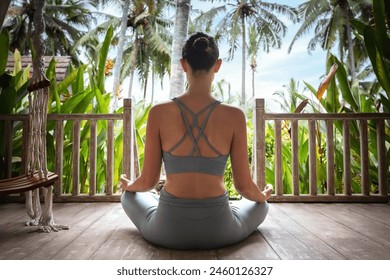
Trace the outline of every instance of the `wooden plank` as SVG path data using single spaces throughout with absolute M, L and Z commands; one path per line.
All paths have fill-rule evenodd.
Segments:
M 280 120 L 276 120 L 274 126 L 275 132 L 275 179 L 276 195 L 283 195 L 283 188 L 282 179 L 283 175 L 282 162 L 282 147 L 281 126 L 281 122 Z
M 120 202 L 120 197 L 121 197 L 119 193 L 111 195 L 99 194 L 92 196 L 91 196 L 87 194 L 80 194 L 75 196 L 71 195 L 62 195 L 57 197 L 53 197 L 53 201 L 56 202 L 76 202 L 80 203 L 89 202 Z
M 54 232 L 49 234 L 37 232 L 37 227 L 31 227 L 25 226 L 19 222 L 15 222 L 15 225 L 12 226 L 14 230 L 7 233 L 1 233 L 0 248 L 0 259 L 18 260 L 26 257 L 40 248 L 40 247 L 49 242 L 57 236 L 61 234 L 66 233 L 66 231 Z M 76 216 L 82 206 L 79 208 L 72 205 L 61 204 L 59 205 L 55 205 L 54 210 L 54 214 L 56 218 L 56 215 L 62 216 L 64 214 L 72 216 Z
M 90 259 L 94 254 L 106 241 L 111 235 L 115 228 L 123 222 L 126 216 L 121 208 L 121 204 L 117 203 L 112 205 L 114 206 L 102 216 L 98 219 L 94 221 L 91 225 L 79 234 L 71 243 L 64 247 L 57 254 L 53 256 L 53 259 L 70 260 L 83 260 Z
M 341 224 L 353 230 L 363 236 L 363 238 L 366 237 L 382 246 L 387 247 L 390 253 L 390 226 L 379 222 L 351 210 L 348 204 L 322 204 L 320 205 L 316 205 L 315 210 L 331 219 L 337 223 Z
M 339 253 L 311 232 L 304 227 L 303 227 L 288 215 L 287 215 L 279 208 L 279 204 L 272 203 L 274 204 L 270 204 L 270 210 L 268 216 L 266 220 L 270 217 L 274 218 L 272 222 L 278 225 L 302 243 L 312 251 L 316 254 L 315 259 L 325 259 L 334 260 L 345 259 L 345 257 Z M 285 242 L 289 242 L 289 239 L 282 241 Z M 293 252 L 289 254 L 295 254 Z
M 389 196 L 385 196 L 375 195 L 365 196 L 360 194 L 354 195 L 349 196 L 340 194 L 340 195 L 326 195 L 319 194 L 321 195 L 301 195 L 297 196 L 291 195 L 275 196 L 271 196 L 269 202 L 287 202 L 294 203 L 292 202 L 298 203 L 303 202 L 307 203 L 308 202 L 316 202 L 327 203 L 331 202 L 346 203 L 389 203 Z
M 70 121 L 74 121 L 79 120 L 77 121 L 88 120 L 86 121 L 95 120 L 121 120 L 123 115 L 119 114 L 100 114 L 96 113 L 90 114 L 85 114 L 79 113 L 81 114 L 75 114 L 71 113 L 73 114 L 48 114 L 47 116 L 48 120 L 59 120 Z
M 349 210 L 353 212 L 359 213 L 361 215 L 383 224 L 388 225 L 390 225 L 390 205 L 382 204 L 353 204 L 348 206 Z
M 310 195 L 317 195 L 317 173 L 316 168 L 317 162 L 316 164 L 317 159 L 316 138 L 316 132 L 315 121 L 310 119 L 308 123 L 309 127 L 309 184 L 310 192 L 309 190 Z
M 298 121 L 296 120 L 292 120 L 291 123 L 291 139 L 292 143 L 291 145 L 292 161 L 291 166 L 293 183 L 293 187 L 292 191 L 293 195 L 299 195 L 299 168 L 298 153 L 299 155 L 298 146 L 298 131 L 299 133 L 298 126 Z
M 64 250 L 70 246 L 79 239 L 80 236 L 98 221 L 107 213 L 114 208 L 115 205 L 111 203 L 74 203 L 70 204 L 66 203 L 67 204 L 54 204 L 57 205 L 65 205 L 70 207 L 69 211 L 59 213 L 56 215 L 61 222 L 70 226 L 70 230 L 57 233 L 49 241 L 44 243 L 40 247 L 24 257 L 24 259 L 37 260 L 54 259 L 58 259 L 58 255 Z
M 352 193 L 351 172 L 351 162 L 350 141 L 350 131 L 349 120 L 344 120 L 343 123 L 343 166 L 344 174 L 343 172 L 344 188 L 344 194 L 347 195 L 351 195 Z
M 327 120 L 326 123 L 326 143 L 327 171 L 327 194 L 330 195 L 335 195 L 335 181 L 334 177 L 335 159 L 334 145 L 333 122 L 332 120 Z
M 272 215 L 268 215 L 266 219 L 262 225 L 262 236 L 266 239 L 268 243 L 278 255 L 280 259 L 287 260 L 315 260 L 328 259 L 319 252 L 315 252 L 310 245 L 308 246 L 301 242 L 298 238 L 293 235 L 288 231 L 282 227 Z
M 72 133 L 73 138 L 72 159 L 72 195 L 77 196 L 80 192 L 79 187 L 80 165 L 80 122 L 79 120 L 75 120 L 73 124 L 73 135 Z
M 3 227 L 10 223 L 21 220 L 23 218 L 27 218 L 27 213 L 25 209 L 25 205 L 20 203 L 2 203 L 4 204 L 0 204 L 0 236 L 3 231 Z
M 281 204 L 277 206 L 287 215 L 288 215 L 303 227 L 304 227 L 330 246 L 348 259 L 361 259 L 365 260 L 374 259 L 390 259 L 390 250 L 387 248 L 347 227 L 332 220 L 322 213 L 316 211 L 317 204 L 303 204 L 297 205 L 285 204 Z
M 138 260 L 147 259 L 151 259 L 156 249 L 153 245 L 148 242 L 144 240 L 136 228 L 126 215 L 123 215 L 122 222 L 118 226 L 108 238 L 102 245 L 91 257 L 91 259 L 96 260 L 104 260 L 127 259 Z
M 0 180 L 0 194 L 12 194 L 24 192 L 32 190 L 43 187 L 48 187 L 54 184 L 58 177 L 55 173 L 49 172 L 48 171 L 47 178 L 40 178 L 38 171 L 31 176 L 27 175 L 23 175 L 16 177 Z
M 243 241 L 234 245 L 216 250 L 218 259 L 227 260 L 272 260 L 276 260 L 280 259 L 276 252 L 272 248 L 261 234 L 262 228 L 260 225 L 259 230 L 261 232 L 255 232 Z
M 96 124 L 96 120 L 91 120 L 90 123 L 90 133 L 89 154 L 89 165 L 90 169 L 89 180 L 89 195 L 91 195 L 92 196 L 96 194 L 96 180 L 97 174 L 96 170 L 97 158 L 97 135 Z
M 369 167 L 368 136 L 368 131 L 367 120 L 361 120 L 359 129 L 360 135 L 360 150 L 361 176 L 362 194 L 367 196 L 370 195 L 369 176 Z
M 299 120 L 353 120 L 362 119 L 366 120 L 385 119 L 390 119 L 390 113 L 332 113 L 303 113 L 305 114 L 299 113 L 265 113 L 265 120 L 278 120 L 276 119 L 283 120 L 287 119 L 294 120 L 292 119 Z

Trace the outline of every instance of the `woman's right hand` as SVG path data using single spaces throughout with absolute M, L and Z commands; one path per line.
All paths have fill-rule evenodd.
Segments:
M 273 191 L 273 186 L 271 184 L 267 184 L 265 188 L 262 192 L 264 195 L 267 201 L 270 198 Z

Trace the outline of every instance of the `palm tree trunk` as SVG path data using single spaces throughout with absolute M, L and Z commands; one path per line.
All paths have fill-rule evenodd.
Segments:
M 127 20 L 130 3 L 130 0 L 123 0 L 123 12 L 122 16 L 121 27 L 118 43 L 117 55 L 113 71 L 113 88 L 112 93 L 114 96 L 114 100 L 111 108 L 110 109 L 111 112 L 114 112 L 117 108 L 118 98 L 118 94 L 120 83 L 120 73 L 122 65 L 123 59 L 123 52 L 125 41 L 125 36 L 127 28 Z
M 252 70 L 252 102 L 254 102 L 255 98 L 255 67 L 253 67 Z
M 2 0 L 0 3 L 0 31 L 1 31 L 4 20 L 10 3 L 12 1 L 10 0 Z
M 347 41 L 348 53 L 349 69 L 349 73 L 351 77 L 352 82 L 353 81 L 355 77 L 355 71 L 356 73 L 355 66 L 354 54 L 352 36 L 352 31 L 351 27 L 350 20 L 353 16 L 350 10 L 350 8 L 349 4 L 347 0 L 343 0 L 345 1 L 341 1 L 340 5 L 342 9 L 346 19 L 346 29 Z
M 184 89 L 184 74 L 181 68 L 180 62 L 182 49 L 187 36 L 188 26 L 189 13 L 191 0 L 176 0 L 176 12 L 174 32 L 172 48 L 171 67 L 170 95 L 170 99 L 182 93 Z
M 245 21 L 245 17 L 243 14 L 241 18 L 242 28 L 242 76 L 241 93 L 242 97 L 241 104 L 242 109 L 245 113 L 246 102 L 245 83 L 246 62 L 246 36 Z
M 151 103 L 152 105 L 154 101 L 155 87 L 154 89 L 155 78 L 155 74 L 153 70 L 152 70 L 151 76 L 152 74 L 151 90 Z M 153 69 L 153 67 L 151 68 Z M 153 65 L 153 62 L 152 63 Z
M 352 82 L 354 81 L 356 72 L 355 67 L 355 63 L 353 45 L 352 36 L 351 25 L 349 21 L 349 19 L 346 24 L 347 31 L 348 49 L 349 58 L 350 68 L 350 73 Z
M 138 57 L 139 45 L 137 37 L 134 42 L 133 57 L 132 56 L 131 68 L 129 77 L 130 79 L 129 83 L 129 87 L 128 91 L 127 98 L 132 98 L 132 91 L 134 76 L 135 70 L 137 65 Z

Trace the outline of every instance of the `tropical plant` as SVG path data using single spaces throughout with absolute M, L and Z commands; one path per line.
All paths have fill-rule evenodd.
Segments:
M 0 114 L 16 114 L 25 112 L 26 104 L 27 89 L 29 77 L 30 68 L 22 69 L 20 53 L 15 50 L 14 57 L 15 62 L 13 72 L 11 73 L 6 72 L 6 64 L 8 56 L 8 52 L 0 52 Z M 12 130 L 7 132 L 14 134 L 13 149 L 13 156 L 20 158 L 21 154 L 21 123 L 14 122 Z M 8 31 L 4 30 L 0 33 L 0 49 L 4 50 L 8 49 L 9 41 Z M 3 156 L 5 153 L 4 148 L 4 137 L 0 137 L 0 167 L 2 166 Z M 5 136 L 5 126 L 3 122 L 0 122 L 0 135 Z M 0 179 L 7 174 L 3 174 L 6 168 L 0 168 Z M 19 173 L 21 171 L 16 169 L 11 171 Z
M 246 103 L 245 80 L 246 69 L 247 35 L 247 27 L 255 28 L 258 38 L 257 46 L 262 46 L 264 51 L 269 51 L 270 48 L 280 48 L 281 44 L 281 38 L 285 36 L 287 28 L 278 15 L 283 15 L 293 22 L 297 21 L 297 13 L 295 9 L 286 5 L 252 0 L 244 1 L 222 1 L 228 3 L 213 8 L 209 11 L 203 13 L 195 20 L 210 29 L 216 19 L 218 21 L 214 29 L 216 39 L 226 38 L 229 45 L 229 54 L 228 59 L 232 59 L 241 44 L 241 60 L 242 64 L 241 75 L 241 104 L 244 109 Z M 222 20 L 217 16 L 223 14 Z
M 296 41 L 314 27 L 314 37 L 309 41 L 308 50 L 314 50 L 318 44 L 323 50 L 331 51 L 336 43 L 342 63 L 348 62 L 348 73 L 353 81 L 356 74 L 355 68 L 359 66 L 360 61 L 355 61 L 356 57 L 363 61 L 366 56 L 362 52 L 361 46 L 354 38 L 353 33 L 353 29 L 349 20 L 360 18 L 368 23 L 372 18 L 372 6 L 370 2 L 365 0 L 353 1 L 346 0 L 338 1 L 316 0 L 310 0 L 305 2 L 298 7 L 300 17 L 303 21 L 301 26 L 295 35 L 290 45 L 289 52 Z M 347 53 L 348 59 L 344 59 Z
M 80 38 L 84 32 L 83 30 L 88 29 L 93 21 L 92 14 L 89 9 L 90 5 L 94 5 L 92 1 L 69 0 L 51 0 L 45 2 L 44 22 L 45 20 L 45 33 L 47 37 L 45 41 L 46 51 L 46 55 L 70 55 L 76 63 L 78 56 L 72 47 Z M 10 32 L 10 48 L 13 52 L 16 48 L 23 54 L 29 54 L 30 50 L 30 40 L 32 33 L 32 26 L 34 10 L 34 5 L 33 1 L 21 0 L 12 0 L 4 26 Z

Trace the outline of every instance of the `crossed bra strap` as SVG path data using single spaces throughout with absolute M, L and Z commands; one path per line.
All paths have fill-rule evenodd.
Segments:
M 171 99 L 177 104 L 180 109 L 181 115 L 185 124 L 186 128 L 186 132 L 176 145 L 167 152 L 172 153 L 186 138 L 188 135 L 193 143 L 193 147 L 191 151 L 189 156 L 195 156 L 193 155 L 201 156 L 198 146 L 198 142 L 202 137 L 206 143 L 218 156 L 222 155 L 208 140 L 204 134 L 204 130 L 206 126 L 210 116 L 212 112 L 221 102 L 217 100 L 209 104 L 199 111 L 195 113 L 186 105 L 181 101 L 177 98 Z M 204 112 L 208 112 L 201 126 L 198 119 L 200 115 L 204 113 Z M 185 111 L 189 112 L 192 118 L 192 124 L 190 124 L 189 120 L 186 115 Z M 193 131 L 194 127 L 199 131 L 197 137 L 194 136 Z

